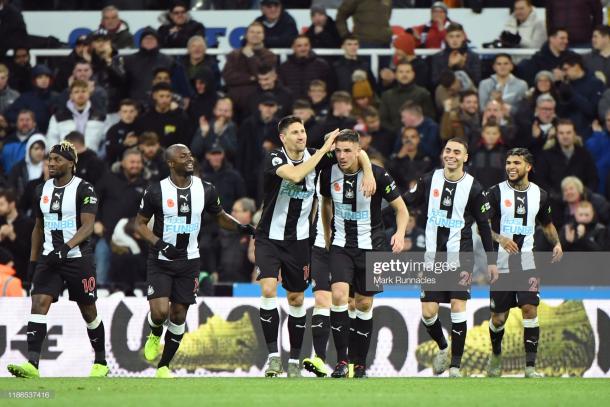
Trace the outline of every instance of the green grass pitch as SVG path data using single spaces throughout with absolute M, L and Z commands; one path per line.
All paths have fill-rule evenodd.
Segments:
M 308 378 L 304 379 L 224 378 L 145 379 L 131 378 L 81 379 L 52 378 L 33 380 L 2 378 L 0 382 L 0 406 L 77 406 L 88 407 L 103 406 L 107 407 L 198 406 L 288 406 L 369 406 L 373 407 L 400 406 L 454 407 L 463 406 L 557 406 L 561 405 L 582 406 L 594 403 L 598 406 L 610 405 L 610 379 L 559 378 L 534 380 L 518 378 L 493 379 L 479 378 L 452 379 L 440 378 L 371 378 L 363 380 L 344 380 Z M 7 398 L 7 391 L 54 391 L 53 400 L 16 400 Z

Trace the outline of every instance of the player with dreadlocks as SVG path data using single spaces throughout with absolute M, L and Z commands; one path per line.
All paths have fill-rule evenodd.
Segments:
M 88 335 L 95 354 L 90 376 L 95 377 L 107 376 L 109 370 L 106 363 L 104 325 L 96 310 L 96 275 L 90 241 L 97 210 L 97 199 L 94 189 L 89 183 L 74 175 L 77 161 L 77 152 L 71 143 L 65 141 L 52 147 L 49 156 L 49 179 L 36 190 L 37 204 L 35 208 L 36 222 L 33 230 L 29 270 L 33 275 L 31 312 L 27 326 L 28 361 L 20 365 L 8 365 L 9 372 L 16 377 L 31 378 L 39 377 L 39 362 L 43 343 L 47 333 L 47 315 L 52 303 L 57 301 L 66 284 L 70 300 L 76 302 L 86 323 Z

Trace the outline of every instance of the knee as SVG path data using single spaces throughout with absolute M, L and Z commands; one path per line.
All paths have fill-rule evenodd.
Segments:
M 94 321 L 97 316 L 97 310 L 95 304 L 90 304 L 92 305 L 88 305 L 82 306 L 80 307 L 81 313 L 85 322 L 90 323 Z
M 501 314 L 492 314 L 491 317 L 491 321 L 494 326 L 499 328 L 500 327 L 504 325 L 506 321 L 506 315 L 503 313 L 499 313 Z
M 331 295 L 329 292 L 323 291 L 317 291 L 314 293 L 315 299 L 315 308 L 322 309 L 326 309 L 330 308 L 331 302 Z
M 438 305 L 435 303 L 422 303 L 422 317 L 427 320 L 431 320 L 432 319 L 438 315 Z
M 33 296 L 32 295 L 31 312 L 33 314 L 46 315 L 49 309 L 52 302 L 52 298 L 47 296 L 37 295 Z
M 533 319 L 537 318 L 537 307 L 533 305 L 523 305 L 521 311 L 522 309 L 522 315 L 523 319 Z
M 277 296 L 277 282 L 265 281 L 261 280 L 260 284 L 261 286 L 261 293 L 262 297 L 267 298 L 272 298 Z M 271 280 L 269 279 L 263 279 L 266 280 Z
M 156 324 L 161 324 L 165 322 L 168 318 L 169 314 L 169 307 L 165 305 L 160 305 L 150 309 L 150 314 L 152 321 Z
M 304 293 L 296 293 L 292 292 L 287 295 L 288 304 L 293 307 L 300 307 L 303 305 L 304 299 Z
M 170 312 L 170 322 L 172 322 L 177 325 L 180 325 L 184 323 L 186 319 L 186 316 L 188 308 L 181 306 L 172 306 Z
M 357 311 L 363 312 L 367 312 L 371 310 L 372 308 L 373 302 L 373 298 L 371 297 L 360 297 L 355 300 L 355 307 Z
M 332 294 L 332 305 L 344 305 L 348 303 L 348 298 L 349 293 L 348 288 L 343 287 L 343 283 L 337 283 L 333 285 Z

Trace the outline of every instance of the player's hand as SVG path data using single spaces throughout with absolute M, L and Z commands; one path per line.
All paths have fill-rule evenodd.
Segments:
M 504 236 L 502 236 L 499 241 L 500 245 L 509 253 L 511 254 L 515 254 L 519 252 L 519 249 L 517 244 L 512 240 Z
M 496 282 L 498 280 L 499 276 L 499 271 L 498 273 L 497 265 L 488 265 L 488 275 L 490 284 L 492 284 Z
M 242 234 L 252 236 L 256 235 L 255 234 L 255 227 L 249 224 L 239 224 L 237 227 L 238 231 Z
M 47 264 L 52 265 L 58 265 L 67 259 L 68 253 L 72 248 L 66 244 L 64 244 L 59 249 L 52 251 L 48 256 L 47 254 L 46 260 Z
M 551 261 L 551 263 L 556 263 L 560 261 L 561 261 L 563 255 L 563 251 L 560 243 L 559 242 L 554 246 L 553 251 L 553 253 Z
M 404 237 L 397 233 L 395 233 L 391 238 L 392 252 L 396 254 L 400 253 L 403 251 L 404 245 Z
M 324 153 L 330 152 L 332 150 L 332 146 L 334 145 L 335 138 L 336 138 L 340 131 L 338 128 L 327 134 L 324 138 L 325 140 L 324 144 L 321 149 Z
M 376 182 L 374 177 L 372 173 L 370 174 L 366 174 L 366 172 L 363 176 L 361 184 L 361 188 L 363 193 L 365 197 L 370 197 L 374 195 L 376 190 Z
M 183 254 L 183 251 L 179 250 L 171 244 L 164 241 L 160 239 L 155 243 L 154 247 L 158 250 L 167 258 L 171 260 L 177 259 L 179 257 Z

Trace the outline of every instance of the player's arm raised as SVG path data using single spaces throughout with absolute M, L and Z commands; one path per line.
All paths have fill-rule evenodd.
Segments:
M 361 188 L 363 193 L 366 197 L 371 197 L 376 191 L 376 183 L 372 168 L 372 164 L 368 155 L 364 150 L 361 150 L 359 154 L 358 160 L 360 165 L 363 170 L 363 176 L 361 184 Z
M 329 133 L 323 146 L 312 155 L 311 158 L 301 164 L 296 166 L 288 164 L 281 165 L 274 171 L 278 176 L 293 183 L 299 183 L 310 173 L 315 170 L 316 167 L 325 154 L 331 151 L 335 138 L 339 133 L 339 129 L 335 129 L 333 132 Z

